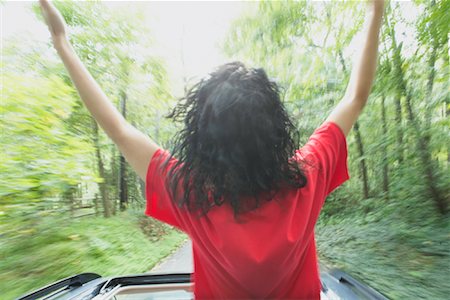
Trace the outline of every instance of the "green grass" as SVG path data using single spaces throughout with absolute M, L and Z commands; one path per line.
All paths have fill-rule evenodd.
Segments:
M 0 246 L 0 283 L 1 299 L 11 299 L 60 279 L 83 272 L 94 272 L 103 276 L 142 273 L 150 270 L 155 264 L 175 250 L 186 238 L 184 234 L 149 218 L 138 217 L 128 213 L 123 214 L 107 219 L 99 217 L 74 219 L 64 218 L 46 217 L 29 227 L 3 237 Z
M 406 222 L 398 217 L 386 216 L 375 219 L 369 215 L 364 216 L 339 217 L 332 219 L 321 219 L 316 228 L 316 235 L 318 250 L 321 262 L 328 266 L 340 268 L 357 278 L 363 281 L 392 299 L 447 299 L 450 294 L 450 282 L 448 274 L 450 269 L 450 235 L 448 219 L 436 220 L 430 223 L 418 218 L 416 224 Z

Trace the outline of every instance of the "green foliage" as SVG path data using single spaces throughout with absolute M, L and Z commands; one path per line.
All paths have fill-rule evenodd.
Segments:
M 402 218 L 400 211 L 396 211 L 397 219 L 385 217 L 388 209 L 383 209 L 384 216 L 381 212 L 372 213 L 365 216 L 355 215 L 351 218 L 345 217 L 322 218 L 316 228 L 316 236 L 320 261 L 328 267 L 335 267 L 343 269 L 353 276 L 365 282 L 391 299 L 447 299 L 450 288 L 447 278 L 448 267 L 450 264 L 448 230 L 450 224 L 446 221 L 430 218 L 424 223 L 419 222 L 415 225 L 397 220 Z
M 156 263 L 169 254 L 186 239 L 185 235 L 165 225 L 146 222 L 144 227 L 140 217 L 126 213 L 108 219 L 98 218 L 83 218 L 70 221 L 63 217 L 44 217 L 33 223 L 20 223 L 15 226 L 20 229 L 4 235 L 0 248 L 2 255 L 0 262 L 0 289 L 2 293 L 2 299 L 11 299 L 66 277 L 85 272 L 93 272 L 105 276 L 143 273 L 149 271 Z M 149 233 L 148 226 L 153 226 L 153 230 L 146 236 L 144 229 Z
M 425 8 L 419 21 L 417 26 L 418 36 L 419 41 L 423 43 L 428 43 L 435 44 L 432 46 L 442 47 L 448 43 L 448 34 L 450 31 L 450 24 L 448 21 L 448 12 L 450 9 L 450 2 L 445 0 L 438 1 L 432 0 Z M 444 50 L 443 48 L 440 49 Z
M 69 116 L 76 100 L 72 96 L 72 88 L 68 86 L 58 77 L 40 78 L 30 76 L 6 74 L 3 78 L 3 98 L 0 110 L 2 117 L 0 121 L 2 145 L 2 159 L 0 165 L 2 176 L 0 183 L 1 210 L 5 213 L 15 205 L 30 205 L 42 202 L 45 198 L 57 196 L 72 186 L 94 179 L 94 173 L 89 169 L 90 161 L 89 154 L 92 150 L 91 146 L 68 131 L 65 125 L 65 121 Z

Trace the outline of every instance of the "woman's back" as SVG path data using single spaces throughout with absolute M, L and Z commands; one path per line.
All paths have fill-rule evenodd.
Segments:
M 337 125 L 328 121 L 315 131 L 306 145 L 298 151 L 293 159 L 301 164 L 308 181 L 307 185 L 301 189 L 288 188 L 281 190 L 269 201 L 263 203 L 256 209 L 236 216 L 230 205 L 213 206 L 206 214 L 201 217 L 177 206 L 171 199 L 165 184 L 168 169 L 178 161 L 172 157 L 168 165 L 164 164 L 170 156 L 168 152 L 161 150 L 156 152 L 149 166 L 146 183 L 147 208 L 146 214 L 177 227 L 187 233 L 193 241 L 195 294 L 197 298 L 212 298 L 218 295 L 222 298 L 303 298 L 310 299 L 319 297 L 320 289 L 314 234 L 314 227 L 326 196 L 330 192 L 348 178 L 347 167 L 347 153 L 345 137 Z

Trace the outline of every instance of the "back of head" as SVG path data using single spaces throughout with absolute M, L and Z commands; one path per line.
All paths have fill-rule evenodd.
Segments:
M 170 170 L 168 184 L 173 197 L 181 204 L 192 210 L 200 210 L 205 213 L 214 205 L 230 204 L 236 214 L 255 208 L 264 200 L 260 195 L 275 194 L 279 189 L 288 187 L 297 188 L 306 185 L 306 178 L 297 164 L 289 159 L 298 145 L 294 137 L 295 129 L 280 99 L 279 90 L 275 82 L 269 80 L 263 69 L 246 68 L 241 62 L 233 62 L 222 66 L 191 88 L 169 116 L 177 120 L 183 121 L 185 126 L 177 135 L 172 153 L 180 162 Z M 180 186 L 183 193 L 178 193 Z

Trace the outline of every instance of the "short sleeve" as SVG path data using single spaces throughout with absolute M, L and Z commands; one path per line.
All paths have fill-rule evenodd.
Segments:
M 312 155 L 314 160 L 318 165 L 320 169 L 320 174 L 324 177 L 325 190 L 327 195 L 347 180 L 349 179 L 347 160 L 347 145 L 345 136 L 340 128 L 334 122 L 325 122 L 318 128 L 314 132 L 301 150 L 302 156 Z
M 146 198 L 146 205 L 145 214 L 182 230 L 180 222 L 181 216 L 180 208 L 172 201 L 169 193 L 166 187 L 166 181 L 168 170 L 178 161 L 174 158 L 170 158 L 169 162 L 166 167 L 165 163 L 170 156 L 168 152 L 162 149 L 158 149 L 153 156 L 148 167 L 145 186 Z

